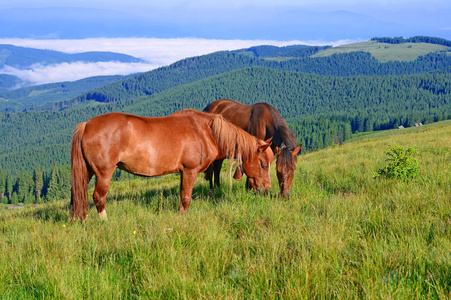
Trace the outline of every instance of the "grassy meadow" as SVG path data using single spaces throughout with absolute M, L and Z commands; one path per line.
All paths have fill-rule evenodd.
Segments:
M 301 299 L 449 299 L 451 290 L 451 122 L 447 121 L 420 127 L 361 135 L 346 144 L 299 156 L 290 199 L 279 199 L 276 176 L 273 165 L 273 187 L 270 196 L 265 197 L 244 192 L 244 182 L 236 182 L 230 189 L 227 178 L 227 171 L 223 172 L 223 188 L 216 190 L 215 197 L 208 197 L 208 183 L 199 175 L 194 191 L 189 213 L 183 216 L 178 214 L 179 196 L 179 175 L 171 175 L 149 179 L 138 179 L 112 183 L 107 200 L 108 222 L 100 221 L 92 202 L 85 224 L 69 222 L 69 200 L 64 200 L 18 211 L 0 209 L 0 299 Z M 373 176 L 376 171 L 386 165 L 386 153 L 389 145 L 412 146 L 418 149 L 419 177 L 407 181 Z
M 368 52 L 379 61 L 383 63 L 390 61 L 414 61 L 420 56 L 424 56 L 431 52 L 448 51 L 449 47 L 441 45 L 425 43 L 413 43 L 391 44 L 372 41 L 367 41 L 365 42 L 361 42 L 343 45 L 320 51 L 311 57 L 326 57 L 335 54 L 346 53 L 358 51 Z M 387 51 L 388 48 L 391 51 Z

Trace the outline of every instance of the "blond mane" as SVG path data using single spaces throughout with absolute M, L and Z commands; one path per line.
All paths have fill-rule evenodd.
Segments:
M 229 159 L 237 158 L 246 160 L 252 156 L 252 152 L 256 150 L 256 145 L 260 145 L 261 142 L 255 137 L 231 123 L 223 119 L 222 115 L 214 115 L 210 123 L 213 137 L 220 151 Z

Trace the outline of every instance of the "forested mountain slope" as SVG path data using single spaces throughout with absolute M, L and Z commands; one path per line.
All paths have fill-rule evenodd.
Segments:
M 58 102 L 68 100 L 78 96 L 89 90 L 103 86 L 110 83 L 126 79 L 131 76 L 125 76 L 118 75 L 114 76 L 99 76 L 86 78 L 78 81 L 53 83 L 28 87 L 6 91 L 0 91 L 0 111 L 15 112 L 30 110 L 50 110 L 60 106 Z
M 129 79 L 102 87 L 89 92 L 65 104 L 69 106 L 78 103 L 89 100 L 93 100 L 101 102 L 112 102 L 154 94 L 173 87 L 203 79 L 215 75 L 224 73 L 242 68 L 259 66 L 278 70 L 299 72 L 330 76 L 362 76 L 411 75 L 437 72 L 442 73 L 448 73 L 451 66 L 451 55 L 444 53 L 433 53 L 420 57 L 416 60 L 407 62 L 392 61 L 382 64 L 368 53 L 362 52 L 356 52 L 340 54 L 335 54 L 331 56 L 314 58 L 306 57 L 277 60 L 251 56 L 244 53 L 226 52 L 220 52 L 208 55 L 186 59 L 169 66 L 135 76 Z
M 394 76 L 366 76 L 344 77 L 322 76 L 290 71 L 281 71 L 267 68 L 257 67 L 255 68 L 244 68 L 171 89 L 146 97 L 60 111 L 52 111 L 17 113 L 0 113 L 0 142 L 2 146 L 0 152 L 0 165 L 7 169 L 34 169 L 38 164 L 46 168 L 55 163 L 64 164 L 69 162 L 69 142 L 76 124 L 87 120 L 93 116 L 111 111 L 122 111 L 147 116 L 163 116 L 185 108 L 203 109 L 209 102 L 222 98 L 232 98 L 247 104 L 262 101 L 275 105 L 289 124 L 306 150 L 316 149 L 329 145 L 333 142 L 340 143 L 349 138 L 352 132 L 393 128 L 399 125 L 410 126 L 417 122 L 429 123 L 451 117 L 451 74 L 433 74 Z
M 67 109 L 88 100 L 92 100 L 100 102 L 114 102 L 154 94 L 170 88 L 203 79 L 215 75 L 246 67 L 259 66 L 281 70 L 286 70 L 330 76 L 354 76 L 358 75 L 373 76 L 433 73 L 449 73 L 451 69 L 451 51 L 441 51 L 437 52 L 435 47 L 442 49 L 451 49 L 439 39 L 440 44 L 427 43 L 426 37 L 419 37 L 411 41 L 417 41 L 412 48 L 415 53 L 427 54 L 419 57 L 413 61 L 391 61 L 383 63 L 371 55 L 372 51 L 367 48 L 352 48 L 352 44 L 332 48 L 328 46 L 308 46 L 298 45 L 282 47 L 268 46 L 259 46 L 233 51 L 220 52 L 202 56 L 185 59 L 168 66 L 138 75 L 110 84 L 106 81 L 102 85 L 98 77 L 89 78 L 73 83 L 77 88 L 68 88 L 72 83 L 60 83 L 64 88 L 44 85 L 30 88 L 34 91 L 30 93 L 30 89 L 0 92 L 0 109 L 14 111 L 40 109 Z M 379 40 L 370 41 L 372 49 L 384 53 L 384 57 L 396 57 L 395 49 L 382 46 L 388 44 L 391 40 L 386 37 Z M 35 53 L 28 51 L 36 50 L 39 55 L 33 59 L 37 60 L 42 59 L 50 61 L 58 61 L 60 52 L 45 51 L 25 48 L 24 53 Z M 84 55 L 89 59 L 101 59 L 103 55 L 91 56 L 87 53 L 77 58 L 82 60 Z M 350 53 L 339 53 L 342 47 L 350 48 Z M 12 84 L 11 77 L 2 77 L 7 84 Z M 44 102 L 52 102 L 52 105 L 42 105 Z M 56 57 L 52 58 L 50 53 L 57 53 Z M 16 60 L 21 56 L 16 54 Z M 59 103 L 53 102 L 64 101 Z

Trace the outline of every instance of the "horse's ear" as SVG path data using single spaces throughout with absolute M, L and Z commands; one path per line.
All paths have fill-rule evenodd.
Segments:
M 258 149 L 259 152 L 263 152 L 272 144 L 271 139 L 272 141 L 272 137 L 263 142 L 265 143 L 264 145 L 260 145 Z
M 242 174 L 242 166 L 240 165 L 238 166 L 237 167 L 233 177 L 234 179 L 239 181 L 241 180 L 243 175 Z
M 294 156 L 300 154 L 301 150 L 301 148 L 302 144 L 298 145 L 292 152 L 293 157 Z

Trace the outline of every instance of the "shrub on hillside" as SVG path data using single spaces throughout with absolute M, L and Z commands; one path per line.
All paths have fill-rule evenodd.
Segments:
M 376 178 L 381 176 L 385 176 L 389 178 L 399 178 L 405 180 L 416 178 L 418 176 L 419 172 L 418 160 L 413 157 L 418 151 L 414 148 L 410 146 L 406 148 L 396 145 L 394 146 L 389 146 L 389 149 L 386 153 L 388 157 L 386 160 L 388 164 L 383 168 L 379 169 L 374 175 Z

